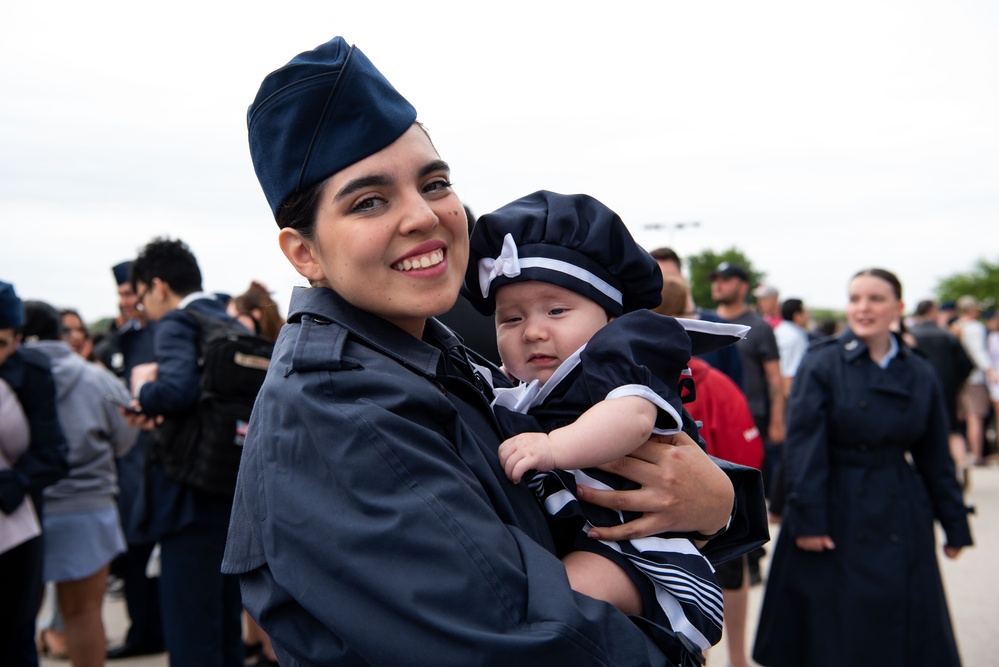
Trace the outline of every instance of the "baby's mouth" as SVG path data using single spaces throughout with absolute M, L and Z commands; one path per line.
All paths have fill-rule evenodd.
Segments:
M 441 263 L 444 258 L 444 249 L 439 249 L 418 257 L 408 258 L 391 266 L 394 270 L 406 271 L 431 267 Z

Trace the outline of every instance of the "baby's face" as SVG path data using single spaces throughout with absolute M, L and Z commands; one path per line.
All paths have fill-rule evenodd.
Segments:
M 548 283 L 537 281 L 524 281 L 503 286 L 496 292 L 496 309 L 497 345 L 506 372 L 518 380 L 529 382 L 537 378 L 542 384 L 549 379 L 556 368 L 591 338 L 593 334 L 607 324 L 609 319 L 603 308 L 595 302 L 573 291 Z

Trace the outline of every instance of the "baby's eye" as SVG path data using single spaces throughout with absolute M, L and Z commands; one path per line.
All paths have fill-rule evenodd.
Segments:
M 549 312 L 550 315 L 559 315 L 563 314 L 567 310 L 564 308 L 552 308 Z

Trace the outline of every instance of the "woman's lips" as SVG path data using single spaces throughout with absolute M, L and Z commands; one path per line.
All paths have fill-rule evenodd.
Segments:
M 426 269 L 437 265 L 444 261 L 444 249 L 437 249 L 422 255 L 417 255 L 403 260 L 393 265 L 392 268 L 401 271 L 408 271 L 416 269 Z

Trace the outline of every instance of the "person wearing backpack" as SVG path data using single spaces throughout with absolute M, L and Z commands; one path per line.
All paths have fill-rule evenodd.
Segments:
M 229 317 L 213 294 L 202 291 L 202 275 L 195 257 L 184 242 L 158 237 L 144 247 L 132 265 L 131 281 L 141 307 L 156 324 L 154 339 L 155 363 L 137 365 L 131 374 L 133 408 L 141 412 L 130 416 L 132 422 L 153 430 L 146 466 L 146 505 L 143 509 L 144 529 L 160 542 L 160 584 L 164 637 L 172 666 L 190 665 L 232 667 L 243 664 L 240 617 L 241 603 L 237 578 L 220 571 L 233 495 L 184 482 L 170 464 L 174 452 L 184 445 L 184 425 L 189 423 L 200 405 L 202 373 L 203 327 L 212 323 L 246 331 Z

